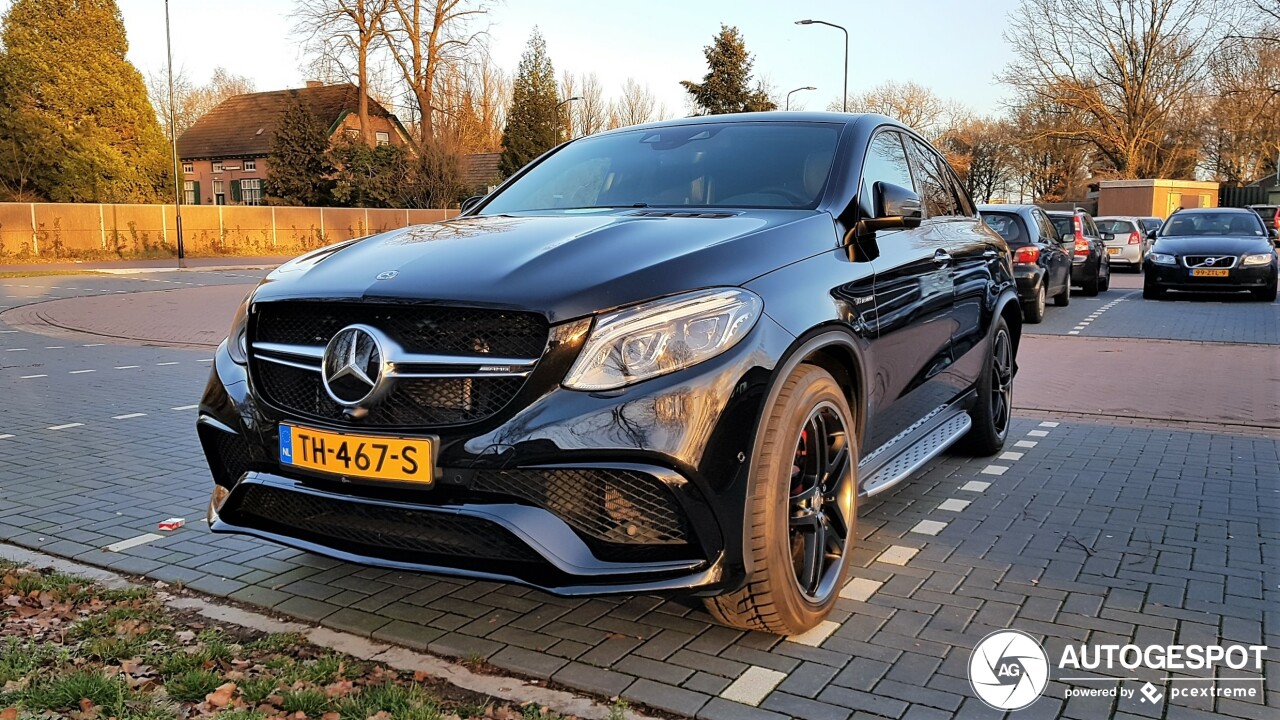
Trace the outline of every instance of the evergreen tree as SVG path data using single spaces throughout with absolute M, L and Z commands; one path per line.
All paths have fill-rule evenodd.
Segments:
M 557 84 L 553 67 L 546 50 L 546 44 L 539 31 L 535 28 L 520 61 L 512 87 L 512 98 L 503 135 L 500 169 L 504 176 L 509 176 L 534 159 L 557 144 L 560 125 L 557 118 Z
M 701 83 L 680 81 L 690 96 L 699 114 L 707 115 L 772 110 L 777 109 L 777 105 L 770 99 L 760 83 L 751 89 L 751 70 L 754 60 L 746 49 L 744 40 L 737 28 L 722 24 L 720 32 L 716 35 L 711 45 L 705 47 L 704 52 L 709 70 Z
M 272 204 L 288 205 L 321 206 L 330 204 L 335 170 L 329 155 L 329 139 L 327 130 L 314 116 L 306 105 L 298 99 L 295 92 L 293 100 L 281 116 L 271 143 L 269 162 L 269 177 L 264 182 L 264 192 Z
M 26 156 L 22 178 L 13 177 L 13 163 L 0 164 L 4 187 L 21 186 L 20 194 L 29 194 L 55 201 L 149 202 L 163 195 L 170 177 L 170 156 L 140 73 L 126 59 L 128 44 L 120 11 L 114 0 L 15 0 L 4 17 L 0 37 L 4 50 L 0 58 L 0 107 L 5 117 L 0 120 L 0 156 L 13 156 L 15 149 Z
M 410 179 L 410 157 L 403 147 L 391 144 L 370 147 L 360 139 L 344 138 L 336 143 L 330 152 L 332 164 L 336 169 L 334 180 L 333 197 L 338 204 L 354 207 L 401 207 L 400 197 L 405 185 Z

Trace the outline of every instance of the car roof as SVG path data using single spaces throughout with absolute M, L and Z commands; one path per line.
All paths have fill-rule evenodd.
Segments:
M 1109 215 L 1105 216 L 1095 216 L 1093 220 L 1116 220 L 1135 221 L 1145 219 L 1141 216 L 1130 216 Z
M 978 204 L 976 207 L 979 212 L 987 211 L 988 212 L 1005 212 L 1031 210 L 1036 209 L 1038 206 L 1030 204 L 995 203 L 993 204 Z
M 714 123 L 781 122 L 812 122 L 835 123 L 846 125 L 860 125 L 865 123 L 877 125 L 886 124 L 909 130 L 910 128 L 898 121 L 886 116 L 869 113 L 850 113 L 819 111 L 766 111 L 757 112 L 704 115 L 670 119 L 617 128 L 596 134 L 597 136 L 632 131 Z
M 1248 208 L 1222 207 L 1215 207 L 1213 208 L 1189 208 L 1178 210 L 1175 214 L 1185 215 L 1186 214 L 1200 214 L 1217 213 L 1240 214 L 1247 213 L 1251 215 L 1257 215 L 1254 211 Z
M 1046 213 L 1050 215 L 1057 215 L 1062 216 L 1080 214 L 1090 214 L 1082 208 L 1077 208 L 1074 210 L 1045 210 Z

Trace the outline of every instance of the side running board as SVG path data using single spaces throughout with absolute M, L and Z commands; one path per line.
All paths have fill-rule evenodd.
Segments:
M 959 411 L 941 422 L 913 443 L 900 449 L 898 453 L 887 460 L 876 469 L 873 474 L 862 482 L 862 497 L 869 497 L 885 490 L 908 478 L 964 435 L 972 427 L 972 420 L 966 412 Z

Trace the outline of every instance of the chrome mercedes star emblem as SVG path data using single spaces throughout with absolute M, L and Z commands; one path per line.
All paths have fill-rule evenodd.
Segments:
M 376 277 L 376 280 L 390 280 L 398 276 L 398 271 L 394 270 L 389 270 L 378 274 Z
M 329 342 L 324 352 L 321 372 L 324 387 L 328 395 L 336 402 L 347 407 L 353 407 L 376 400 L 384 390 L 385 380 L 383 369 L 385 357 L 380 331 L 364 325 L 351 325 L 340 330 Z

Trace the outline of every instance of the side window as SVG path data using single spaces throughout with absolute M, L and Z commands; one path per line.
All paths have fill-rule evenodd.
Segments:
M 876 182 L 883 182 L 900 186 L 914 191 L 908 160 L 899 133 L 890 131 L 876 133 L 868 146 L 862 172 L 861 203 L 863 211 L 874 217 L 876 208 L 873 207 L 873 187 Z
M 1085 233 L 1091 237 L 1099 237 L 1100 234 L 1096 225 L 1095 225 L 1091 216 L 1087 214 L 1081 214 L 1081 216 Z
M 1040 227 L 1040 233 L 1044 241 L 1051 244 L 1059 241 L 1058 234 L 1051 220 L 1042 211 L 1036 210 L 1034 214 Z
M 958 202 L 952 188 L 949 168 L 931 148 L 916 139 L 911 138 L 913 149 L 911 156 L 913 171 L 918 182 L 918 189 L 925 211 L 926 217 L 932 218 L 962 215 Z
M 957 199 L 960 212 L 961 215 L 972 217 L 976 216 L 976 210 L 974 205 L 963 185 L 960 181 L 953 168 L 946 162 L 944 158 L 939 158 L 947 169 L 946 175 L 950 180 L 955 195 Z

